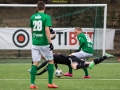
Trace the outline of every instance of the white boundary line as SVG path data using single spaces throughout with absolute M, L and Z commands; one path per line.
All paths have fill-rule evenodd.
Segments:
M 7 64 L 12 65 L 22 65 L 20 64 L 25 65 L 30 65 L 32 63 L 0 63 L 0 65 L 9 65 Z M 99 63 L 102 64 L 120 64 L 120 62 L 116 62 L 114 63 Z M 62 64 L 61 63 L 61 65 L 62 65 Z
M 61 79 L 62 78 L 58 79 L 54 79 L 54 80 L 93 80 L 91 81 L 99 80 L 103 81 L 101 80 L 106 81 L 112 81 L 110 80 L 115 81 L 119 81 L 120 79 L 80 79 L 76 78 L 76 79 L 75 78 L 71 79 L 63 79 L 65 78 Z M 30 80 L 31 79 L 0 79 L 0 81 L 14 81 L 15 80 L 15 81 L 19 80 L 22 81 L 26 80 Z M 35 79 L 38 80 L 49 80 L 47 79 Z

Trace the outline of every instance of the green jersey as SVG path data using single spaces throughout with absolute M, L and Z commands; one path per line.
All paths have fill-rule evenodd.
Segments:
M 52 26 L 51 19 L 52 18 L 48 15 L 41 12 L 39 12 L 31 16 L 30 21 L 30 27 L 33 29 L 32 34 L 32 44 L 35 45 L 41 46 L 46 45 L 50 44 L 49 43 L 46 35 L 45 28 L 45 27 L 49 26 L 47 27 Z
M 91 40 L 89 36 L 85 35 L 84 33 L 80 33 L 77 37 L 78 40 L 80 44 L 79 50 L 81 50 L 87 53 L 93 54 L 93 45 Z

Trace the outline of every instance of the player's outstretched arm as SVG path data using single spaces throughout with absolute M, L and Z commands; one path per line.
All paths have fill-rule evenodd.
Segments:
M 58 67 L 57 63 L 54 63 L 56 70 Z
M 46 69 L 42 69 L 44 70 L 40 72 L 35 75 L 41 75 L 47 71 L 48 71 L 48 67 L 48 66 L 44 68 Z
M 45 64 L 46 66 L 48 62 L 46 61 L 44 62 L 39 66 L 38 66 L 37 70 L 38 70 L 45 66 Z

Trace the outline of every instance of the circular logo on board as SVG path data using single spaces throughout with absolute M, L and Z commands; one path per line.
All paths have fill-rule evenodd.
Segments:
M 22 29 L 18 29 L 20 30 L 15 31 L 12 38 L 13 38 L 13 42 L 16 46 L 21 48 L 26 46 L 29 42 L 29 38 L 30 40 L 29 35 L 25 30 Z

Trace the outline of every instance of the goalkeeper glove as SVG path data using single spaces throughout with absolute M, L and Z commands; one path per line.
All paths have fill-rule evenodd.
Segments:
M 51 51 L 52 49 L 53 51 L 54 47 L 52 43 L 51 42 L 49 47 Z

